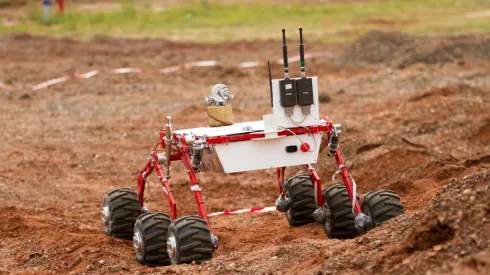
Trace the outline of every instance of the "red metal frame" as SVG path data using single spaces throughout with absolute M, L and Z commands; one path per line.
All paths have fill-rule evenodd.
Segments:
M 174 134 L 172 148 L 175 152 L 170 157 L 171 162 L 181 160 L 185 167 L 189 177 L 191 189 L 194 194 L 199 214 L 206 222 L 211 231 L 211 228 L 203 201 L 200 187 L 198 183 L 198 179 L 192 166 L 190 154 L 191 150 L 186 142 L 185 136 L 181 134 Z M 157 174 L 169 204 L 170 210 L 170 215 L 173 221 L 178 217 L 176 203 L 167 176 L 158 159 L 157 151 L 150 153 L 150 158 L 146 165 L 138 175 L 138 199 L 142 208 L 144 205 L 144 194 L 146 181 L 149 175 L 155 170 Z M 278 136 L 289 136 L 295 134 L 314 134 L 320 132 L 326 133 L 329 140 L 332 134 L 333 122 L 325 117 L 325 125 L 302 127 L 294 128 L 278 132 Z M 264 133 L 248 133 L 239 135 L 210 137 L 206 137 L 206 144 L 218 144 L 242 141 L 266 137 Z M 335 159 L 340 171 L 342 179 L 351 200 L 353 199 L 353 186 L 351 178 L 345 166 L 341 149 L 338 147 L 335 153 Z M 320 178 L 311 164 L 307 164 L 302 167 L 309 175 L 314 185 L 316 204 L 320 207 L 324 206 L 321 182 Z M 279 167 L 277 170 L 278 186 L 280 195 L 284 198 L 284 174 L 286 167 Z M 165 149 L 165 130 L 160 130 L 160 146 Z M 362 212 L 357 198 L 355 198 L 354 213 L 358 214 Z

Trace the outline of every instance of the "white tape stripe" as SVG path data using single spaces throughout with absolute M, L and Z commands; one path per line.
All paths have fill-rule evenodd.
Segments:
M 264 209 L 258 211 L 254 211 L 260 213 L 266 212 L 269 212 L 276 211 L 276 206 L 271 206 L 269 207 L 264 207 Z
M 238 67 L 241 68 L 248 68 L 257 67 L 261 65 L 263 63 L 259 61 L 255 61 L 253 62 L 244 62 L 239 64 Z
M 168 73 L 177 71 L 181 70 L 181 66 L 173 66 L 171 67 L 165 68 L 160 70 L 159 72 L 162 73 Z
M 32 89 L 33 90 L 38 90 L 49 87 L 50 86 L 56 84 L 61 83 L 69 79 L 68 75 L 63 77 L 61 77 L 49 80 L 39 84 L 33 86 Z
M 208 215 L 208 217 L 220 215 L 224 214 L 226 212 L 214 212 L 216 213 L 212 213 Z
M 107 72 L 118 74 L 135 73 L 141 73 L 142 71 L 142 69 L 138 68 L 118 68 L 116 69 L 112 69 Z
M 215 66 L 219 63 L 217 61 L 209 60 L 207 61 L 203 61 L 197 62 L 196 66 L 200 67 L 204 67 Z
M 272 206 L 268 207 L 258 208 L 254 208 L 235 210 L 231 210 L 233 211 L 227 210 L 229 211 L 216 212 L 209 214 L 208 217 L 222 215 L 231 215 L 247 213 L 260 213 L 276 211 L 276 207 L 275 206 Z
M 98 74 L 99 74 L 99 70 L 95 70 L 85 73 L 81 74 L 79 73 L 75 73 L 74 76 L 76 78 L 82 78 L 87 79 L 92 77 Z

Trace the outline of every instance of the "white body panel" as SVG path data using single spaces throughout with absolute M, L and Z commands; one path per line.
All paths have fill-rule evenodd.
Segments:
M 312 152 L 302 152 L 300 148 L 301 143 L 296 136 L 284 136 L 267 139 L 257 139 L 225 144 L 218 144 L 214 145 L 216 152 L 218 155 L 225 173 L 231 173 L 282 167 L 316 163 L 319 153 L 321 138 L 321 133 L 312 135 L 306 134 L 297 136 L 310 145 Z M 286 146 L 296 145 L 299 151 L 292 153 L 286 152 Z M 316 147 L 314 139 L 316 140 Z
M 311 77 L 313 86 L 313 90 L 314 104 L 310 106 L 310 114 L 305 119 L 305 115 L 302 114 L 301 106 L 297 105 L 293 107 L 293 116 L 291 116 L 291 120 L 298 122 L 305 120 L 299 124 L 299 125 L 304 126 L 310 126 L 319 124 L 320 120 L 319 115 L 318 88 L 317 77 Z M 297 127 L 297 125 L 291 123 L 288 117 L 286 116 L 284 107 L 281 106 L 280 99 L 280 94 L 279 81 L 283 79 L 272 79 L 273 103 L 273 114 L 275 114 L 277 118 L 278 125 L 284 127 L 290 128 L 291 127 Z
M 254 122 L 249 122 L 235 123 L 229 126 L 213 127 L 205 127 L 195 128 L 180 130 L 176 130 L 175 133 L 180 134 L 192 134 L 196 136 L 205 136 L 212 137 L 230 135 L 255 132 L 260 132 L 264 131 L 264 121 L 252 121 Z

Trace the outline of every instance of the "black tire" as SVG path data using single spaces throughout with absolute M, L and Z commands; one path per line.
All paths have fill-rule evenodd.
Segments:
M 141 210 L 137 194 L 134 190 L 127 188 L 122 188 L 116 189 L 107 192 L 104 197 L 102 209 L 102 220 L 104 224 L 104 233 L 109 236 L 114 236 L 120 238 L 131 239 L 133 235 L 134 225 L 138 216 L 141 214 Z
M 171 218 L 166 214 L 160 213 L 146 213 L 141 215 L 137 220 L 134 227 L 133 246 L 136 253 L 136 259 L 141 263 L 150 266 L 163 266 L 171 264 L 167 251 L 167 235 L 171 222 Z
M 323 190 L 324 206 L 330 210 L 330 216 L 323 225 L 324 231 L 329 238 L 342 239 L 354 238 L 359 234 L 354 222 L 355 215 L 352 211 L 352 203 L 344 184 L 337 184 Z
M 290 199 L 291 205 L 285 214 L 288 222 L 291 226 L 299 226 L 314 222 L 313 213 L 317 207 L 315 199 L 314 188 L 310 176 L 306 174 L 299 174 L 291 177 L 287 179 L 284 185 L 286 197 Z
M 177 264 L 190 263 L 194 262 L 199 263 L 211 260 L 213 250 L 212 248 L 211 235 L 205 220 L 198 216 L 185 216 L 173 221 L 169 229 L 167 244 L 167 250 L 172 264 Z
M 404 209 L 400 199 L 398 195 L 394 191 L 388 190 L 381 190 L 367 193 L 363 198 L 361 202 L 361 208 L 363 212 L 371 217 L 374 226 L 377 226 L 386 221 L 396 216 L 400 215 L 404 213 Z

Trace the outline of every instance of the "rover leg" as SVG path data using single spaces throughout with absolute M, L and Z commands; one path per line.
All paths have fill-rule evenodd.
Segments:
M 175 200 L 172 191 L 165 174 L 161 165 L 158 161 L 158 157 L 156 153 L 153 153 L 151 158 L 143 169 L 138 176 L 138 197 L 140 204 L 142 208 L 142 212 L 147 212 L 147 210 L 144 206 L 144 196 L 145 186 L 148 176 L 153 172 L 151 171 L 156 170 L 157 175 L 169 204 L 170 214 L 171 219 L 173 220 L 177 218 L 177 209 Z
M 313 213 L 313 218 L 318 222 L 322 223 L 328 218 L 330 214 L 327 207 L 326 209 L 324 206 L 323 196 L 321 182 L 320 178 L 313 167 L 309 164 L 302 166 L 309 175 L 312 181 L 313 185 L 315 200 L 317 207 Z
M 150 158 L 145 166 L 139 174 L 138 177 L 137 181 L 138 185 L 137 188 L 138 194 L 138 198 L 140 205 L 142 214 L 148 211 L 144 205 L 144 194 L 145 188 L 147 181 L 148 176 L 152 173 L 154 167 L 153 166 L 153 160 L 154 159 Z
M 198 182 L 198 180 L 193 168 L 191 158 L 187 151 L 188 145 L 187 147 L 186 141 L 184 136 L 180 136 L 179 143 L 180 141 L 181 158 L 188 174 L 191 186 L 191 191 L 193 191 L 195 198 L 200 218 L 201 217 L 205 222 L 210 232 L 212 232 L 210 224 L 202 197 L 201 188 Z M 212 247 L 213 250 L 217 249 L 219 245 L 218 244 L 218 238 L 214 234 L 210 233 L 211 239 Z
M 279 196 L 276 201 L 275 203 L 276 207 L 277 210 L 281 212 L 285 212 L 290 208 L 291 204 L 291 199 L 288 197 L 286 197 L 286 193 L 284 189 L 285 179 L 284 173 L 286 168 L 287 167 L 279 167 L 281 168 L 277 168 L 277 173 L 279 192 Z
M 348 194 L 352 202 L 352 205 L 354 214 L 358 215 L 358 214 L 362 213 L 360 205 L 357 199 L 356 188 L 355 184 L 349 175 L 348 171 L 345 165 L 341 149 L 339 146 L 336 150 L 335 155 L 335 159 L 338 166 L 339 172 L 341 176 Z
M 360 233 L 365 232 L 374 227 L 373 224 L 372 217 L 369 216 L 363 213 L 361 209 L 360 204 L 357 198 L 357 194 L 355 181 L 351 178 L 349 174 L 345 165 L 341 149 L 338 147 L 335 151 L 335 156 L 336 162 L 338 166 L 338 170 L 334 176 L 338 173 L 340 173 L 344 183 L 345 188 L 351 201 L 352 211 L 355 215 L 354 222 L 355 226 Z

